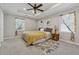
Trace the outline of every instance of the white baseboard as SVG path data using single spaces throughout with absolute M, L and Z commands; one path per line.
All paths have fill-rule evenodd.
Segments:
M 78 45 L 79 47 L 79 43 L 74 41 L 75 42 L 71 41 L 66 41 L 68 40 L 61 39 L 60 41 L 71 44 L 76 45 Z
M 1 46 L 1 42 L 3 42 L 3 38 L 4 37 L 0 36 L 0 48 Z
M 2 39 L 4 40 L 0 40 L 0 48 L 1 46 L 1 42 L 2 42 L 8 39 L 15 39 L 15 37 L 13 36 L 9 36 L 11 37 L 6 37 Z
M 0 38 L 0 43 L 4 41 L 2 40 L 5 38 L 1 37 Z

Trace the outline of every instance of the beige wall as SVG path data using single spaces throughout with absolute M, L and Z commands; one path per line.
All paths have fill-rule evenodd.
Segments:
M 4 39 L 13 38 L 15 37 L 16 26 L 16 22 L 15 21 L 16 17 L 19 17 L 17 18 L 25 20 L 25 30 L 27 31 L 32 30 L 36 30 L 37 24 L 35 23 L 38 23 L 34 20 L 22 17 L 14 16 L 13 15 L 5 14 L 4 17 Z
M 32 19 L 27 19 L 29 18 L 25 19 L 25 30 L 28 31 L 35 31 L 37 28 L 37 21 Z
M 59 32 L 59 17 L 57 16 L 53 17 L 47 19 L 43 19 L 38 21 L 38 28 L 48 28 L 46 27 L 51 28 L 54 30 L 54 28 L 55 24 Z M 47 21 L 49 21 L 49 24 L 47 24 Z M 40 22 L 43 21 L 43 23 Z
M 15 17 L 11 15 L 6 14 L 5 16 L 4 14 L 4 39 L 13 38 L 15 35 L 15 29 L 16 29 L 15 25 L 16 25 L 15 21 Z
M 76 37 L 76 42 L 78 42 L 79 44 L 79 10 L 77 10 L 76 13 L 76 34 L 75 37 L 76 35 L 75 39 Z
M 3 12 L 0 8 L 0 47 L 1 45 L 2 40 L 3 42 L 3 15 L 4 17 Z

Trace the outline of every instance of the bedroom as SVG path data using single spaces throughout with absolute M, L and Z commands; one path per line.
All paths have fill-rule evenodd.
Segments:
M 43 54 L 47 54 L 51 55 L 56 54 L 54 55 L 59 54 L 59 55 L 64 54 L 79 54 L 78 50 L 79 48 L 79 35 L 78 37 L 79 33 L 79 25 L 78 21 L 79 23 L 78 17 L 79 19 L 79 3 L 0 3 L 0 54 L 6 55 L 10 54 L 9 55 L 13 54 L 11 55 L 17 55 L 22 54 L 20 55 L 24 54 L 27 55 L 31 54 L 32 56 L 32 54 L 36 55 Z M 35 8 L 34 5 L 39 6 L 39 8 L 28 10 L 26 9 Z M 69 28 L 65 25 L 64 24 L 63 19 L 64 19 L 66 23 L 66 24 L 70 25 Z M 52 36 L 53 36 L 55 35 L 57 39 L 52 38 Z M 37 10 L 36 9 L 41 9 L 42 11 Z M 70 22 L 68 18 L 68 17 L 70 17 Z M 66 19 L 68 20 L 66 22 L 65 18 Z M 39 40 L 39 39 L 41 39 L 43 40 Z M 36 10 L 37 11 L 33 11 L 35 10 Z M 73 34 L 74 32 L 74 36 Z M 38 39 L 37 41 L 37 37 Z M 17 25 L 18 24 L 20 25 Z M 31 39 L 28 39 L 29 38 Z M 28 42 L 25 42 L 26 41 Z M 42 42 L 44 43 L 41 43 Z M 33 46 L 30 46 L 31 45 Z

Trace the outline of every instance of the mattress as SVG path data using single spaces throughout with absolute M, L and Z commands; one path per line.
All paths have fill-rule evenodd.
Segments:
M 27 31 L 23 32 L 23 37 L 26 42 L 27 40 L 27 43 L 31 44 L 31 42 L 33 44 L 41 42 L 46 40 L 51 37 L 51 33 L 50 32 L 46 32 L 36 31 Z M 41 38 L 40 39 L 40 37 L 41 37 Z M 32 39 L 29 39 L 30 38 Z M 32 41 L 33 41 L 34 42 L 32 42 Z

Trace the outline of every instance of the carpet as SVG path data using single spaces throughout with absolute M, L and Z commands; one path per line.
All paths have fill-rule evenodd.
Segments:
M 59 46 L 59 41 L 54 41 L 50 39 L 51 40 L 47 40 L 43 42 L 36 44 L 34 46 L 41 49 L 42 50 L 45 55 L 46 53 L 46 55 L 51 53 L 55 51 Z

